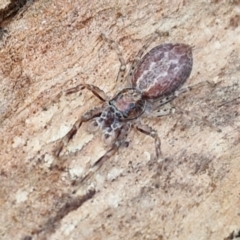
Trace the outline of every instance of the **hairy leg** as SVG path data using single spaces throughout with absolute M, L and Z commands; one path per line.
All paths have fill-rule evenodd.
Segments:
M 185 86 L 168 95 L 162 97 L 158 99 L 153 101 L 149 100 L 148 103 L 147 109 L 148 109 L 146 116 L 147 117 L 159 117 L 170 114 L 174 112 L 175 112 L 175 108 L 170 105 L 169 102 L 173 101 L 172 100 L 185 93 L 204 86 L 204 85 L 208 85 L 211 88 L 215 86 L 211 83 L 207 81 L 205 81 L 203 82 L 187 86 Z
M 136 125 L 135 126 L 137 130 L 145 134 L 150 136 L 154 139 L 155 143 L 156 159 L 160 159 L 158 158 L 162 155 L 161 152 L 161 142 L 159 137 L 156 131 L 156 130 L 153 129 L 147 125 L 143 124 L 139 122 L 134 124 Z
M 175 107 L 169 103 L 166 104 L 155 109 L 153 110 L 151 107 L 150 109 L 145 111 L 143 116 L 147 118 L 152 118 L 161 117 L 175 113 Z
M 89 84 L 80 84 L 75 87 L 71 88 L 67 90 L 66 90 L 65 94 L 67 95 L 80 91 L 84 89 L 86 89 L 90 91 L 97 97 L 102 101 L 106 101 L 107 100 L 107 96 L 104 91 L 99 88 L 96 86 Z
M 85 181 L 91 177 L 102 165 L 106 160 L 110 158 L 117 152 L 120 147 L 125 145 L 127 136 L 131 128 L 131 122 L 130 124 L 129 122 L 124 125 L 118 130 L 116 139 L 109 150 L 95 162 L 89 171 L 84 177 L 80 179 L 80 181 L 75 182 L 76 185 Z
M 107 101 L 108 99 L 108 98 L 104 91 L 99 88 L 96 86 L 89 84 L 80 84 L 75 87 L 65 90 L 67 91 L 62 91 L 55 96 L 53 100 L 43 107 L 44 110 L 50 109 L 48 108 L 53 104 L 57 103 L 57 102 L 61 97 L 61 96 L 65 94 L 66 95 L 70 95 L 70 94 L 78 92 L 84 89 L 88 89 L 90 91 L 97 97 L 102 101 Z
M 159 37 L 167 36 L 170 34 L 167 32 L 159 32 L 157 31 L 153 33 L 146 42 L 146 44 L 140 49 L 131 65 L 130 72 L 129 70 L 128 76 L 128 80 L 130 81 L 134 72 L 136 69 L 143 55 L 149 46 L 155 39 Z
M 120 62 L 120 66 L 117 78 L 117 82 L 121 84 L 122 83 L 123 83 L 124 78 L 126 70 L 126 63 L 123 57 L 123 55 L 118 46 L 116 42 L 106 37 L 105 34 L 101 34 L 102 39 L 108 43 L 111 48 L 115 51 L 116 51 L 118 58 Z
M 126 124 L 122 126 L 122 127 L 117 135 L 116 139 L 113 144 L 111 148 L 101 157 L 94 163 L 94 166 L 106 160 L 112 156 L 119 148 L 120 147 L 125 144 L 125 141 L 130 130 L 131 126 L 131 125 L 128 121 Z
M 100 108 L 95 108 L 87 112 L 76 121 L 71 129 L 62 139 L 60 143 L 57 147 L 54 152 L 54 155 L 58 157 L 60 154 L 63 148 L 73 137 L 77 132 L 78 130 L 81 126 L 83 122 L 86 122 L 96 117 L 100 116 L 103 110 L 103 107 L 98 107 Z

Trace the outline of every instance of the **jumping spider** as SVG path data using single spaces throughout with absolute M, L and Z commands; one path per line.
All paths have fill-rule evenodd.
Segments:
M 113 98 L 107 96 L 104 91 L 94 85 L 86 84 L 81 84 L 66 91 L 66 94 L 74 93 L 84 89 L 88 89 L 103 102 L 102 106 L 91 109 L 77 120 L 70 131 L 64 136 L 56 150 L 54 155 L 59 156 L 64 146 L 71 140 L 83 123 L 92 120 L 92 127 L 95 131 L 100 128 L 103 132 L 104 139 L 111 143 L 111 148 L 101 157 L 95 163 L 95 165 L 110 157 L 122 146 L 126 143 L 127 136 L 132 126 L 141 132 L 151 136 L 155 141 L 156 158 L 159 158 L 161 154 L 161 144 L 160 139 L 156 131 L 150 127 L 141 123 L 139 119 L 142 116 L 151 114 L 157 116 L 165 115 L 165 113 L 159 112 L 159 108 L 166 103 L 170 101 L 177 96 L 176 92 L 185 82 L 190 75 L 193 61 L 192 56 L 192 48 L 188 45 L 180 43 L 173 44 L 167 43 L 156 46 L 143 56 L 143 54 L 156 37 L 156 32 L 137 54 L 136 58 L 133 62 L 129 72 L 127 78 L 130 83 L 130 87 L 121 89 Z M 108 39 L 102 34 L 102 38 L 109 43 L 110 46 L 116 50 L 121 65 L 116 82 L 123 82 L 126 70 L 126 63 L 117 45 L 114 41 Z

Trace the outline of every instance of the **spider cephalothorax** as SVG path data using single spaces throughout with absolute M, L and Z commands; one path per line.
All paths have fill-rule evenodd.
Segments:
M 145 100 L 144 100 L 141 92 L 136 89 L 132 88 L 126 88 L 122 90 L 116 95 L 116 96 L 109 101 L 109 105 L 113 107 L 115 109 L 116 113 L 116 117 L 119 117 L 120 121 L 126 121 L 135 119 L 141 116 L 143 113 L 145 109 Z
M 125 88 L 118 93 L 112 99 L 108 101 L 105 107 L 100 116 L 95 118 L 91 124 L 91 128 L 90 130 L 94 131 L 100 128 L 102 129 L 104 138 L 106 139 L 111 143 L 116 137 L 122 126 L 127 122 L 138 118 L 144 113 L 145 107 L 146 102 L 141 93 L 141 92 L 136 89 L 132 88 Z M 110 137 L 110 141 L 109 140 Z
M 89 111 L 79 118 L 71 129 L 62 140 L 55 153 L 58 157 L 65 143 L 69 142 L 79 129 L 83 122 L 92 121 L 91 126 L 95 130 L 100 128 L 103 132 L 104 139 L 110 139 L 111 148 L 103 156 L 97 160 L 95 164 L 111 156 L 117 151 L 119 147 L 126 143 L 128 133 L 133 125 L 138 130 L 154 138 L 155 142 L 156 158 L 160 157 L 160 139 L 156 131 L 150 127 L 135 120 L 140 118 L 143 113 L 158 112 L 159 107 L 169 101 L 176 97 L 175 93 L 184 83 L 190 75 L 192 67 L 192 49 L 189 45 L 177 43 L 175 44 L 170 43 L 159 45 L 152 49 L 143 58 L 142 55 L 154 38 L 151 38 L 145 46 L 139 51 L 128 75 L 131 85 L 129 88 L 124 88 L 116 94 L 113 98 L 109 99 L 103 91 L 94 85 L 86 84 L 81 84 L 66 91 L 66 94 L 77 92 L 85 88 L 89 90 L 101 100 L 104 102 L 102 106 L 94 108 Z M 117 81 L 121 83 L 124 77 L 126 68 L 126 64 L 116 44 L 102 35 L 105 40 L 110 43 L 113 48 L 116 49 L 121 65 L 119 72 Z

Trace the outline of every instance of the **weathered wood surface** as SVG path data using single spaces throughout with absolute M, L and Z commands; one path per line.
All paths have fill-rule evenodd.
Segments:
M 223 239 L 228 237 L 232 231 L 240 228 L 240 162 L 239 134 L 240 122 L 240 74 L 240 4 L 236 1 L 96 1 L 65 1 L 33 1 L 24 12 L 19 12 L 4 26 L 8 31 L 0 42 L 0 188 L 0 239 L 48 239 L 197 239 Z M 158 131 L 162 142 L 162 150 L 165 160 L 161 162 L 153 162 L 150 155 L 154 153 L 154 146 L 151 138 L 134 131 L 129 136 L 130 144 L 128 148 L 123 148 L 88 179 L 83 183 L 77 184 L 77 176 L 81 176 L 107 150 L 102 143 L 100 134 L 87 133 L 87 124 L 83 125 L 78 134 L 68 146 L 69 153 L 61 159 L 54 159 L 52 153 L 58 139 L 66 133 L 78 117 L 93 106 L 101 103 L 87 91 L 69 96 L 55 97 L 61 92 L 82 82 L 95 84 L 111 95 L 117 91 L 116 80 L 119 64 L 116 54 L 100 37 L 101 32 L 118 42 L 126 60 L 132 60 L 147 38 L 154 30 L 169 31 L 170 36 L 156 41 L 152 46 L 165 42 L 183 42 L 193 46 L 194 67 L 188 84 L 192 85 L 203 82 L 209 81 L 212 85 L 205 84 L 181 96 L 172 102 L 176 109 L 175 114 L 157 119 L 145 120 Z M 53 169 L 49 168 L 52 161 L 61 165 L 62 169 Z

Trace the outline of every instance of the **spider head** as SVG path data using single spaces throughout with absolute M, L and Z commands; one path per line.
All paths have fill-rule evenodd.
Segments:
M 141 92 L 134 88 L 127 88 L 122 90 L 116 95 L 116 96 L 109 101 L 109 105 L 113 107 L 115 111 L 117 117 L 122 121 L 126 121 L 135 119 L 142 115 L 145 109 L 145 101 L 142 96 Z

